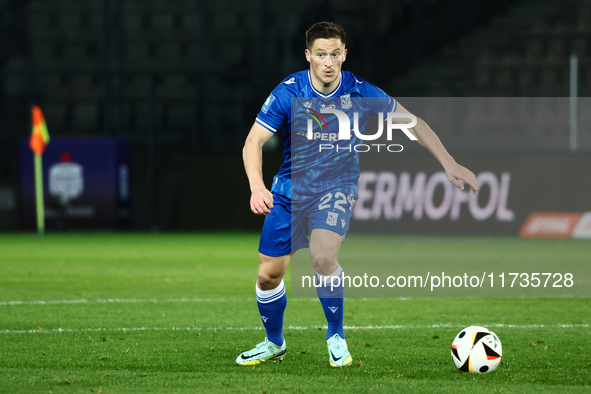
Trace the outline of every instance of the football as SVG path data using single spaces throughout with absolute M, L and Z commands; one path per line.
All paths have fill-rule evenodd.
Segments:
M 487 373 L 494 371 L 501 362 L 502 354 L 502 345 L 496 334 L 486 328 L 478 326 L 471 326 L 462 330 L 455 338 L 451 347 L 451 352 L 452 358 L 456 366 L 459 370 L 464 372 Z

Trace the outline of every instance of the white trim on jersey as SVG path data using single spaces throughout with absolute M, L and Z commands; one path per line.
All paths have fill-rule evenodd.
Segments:
M 342 83 L 343 77 L 342 71 L 341 70 L 340 80 L 338 85 L 330 94 L 326 95 L 321 93 L 317 90 L 315 88 L 311 80 L 310 70 L 308 70 L 308 78 L 310 85 L 312 89 L 315 93 L 323 98 L 328 98 L 334 95 L 340 88 Z
M 275 133 L 277 130 L 273 128 L 261 120 L 258 117 L 254 120 L 259 124 L 267 129 L 272 132 Z
M 389 112 L 395 113 L 397 108 L 397 104 L 398 104 L 396 99 L 392 98 L 393 101 L 394 99 L 394 104 L 392 110 Z

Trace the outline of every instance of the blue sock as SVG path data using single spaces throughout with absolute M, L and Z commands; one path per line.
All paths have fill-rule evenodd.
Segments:
M 257 302 L 261 318 L 267 333 L 267 339 L 277 345 L 281 347 L 284 341 L 283 334 L 283 317 L 287 302 L 287 297 L 285 291 L 285 286 L 283 280 L 282 280 L 279 286 L 274 289 L 263 291 L 256 286 L 256 290 Z
M 342 267 L 338 265 L 337 270 L 331 275 L 325 277 L 321 275 L 317 274 L 318 285 L 321 285 L 317 289 L 317 293 L 323 308 L 327 320 L 328 328 L 326 335 L 327 340 L 335 334 L 339 334 L 340 338 L 345 338 L 343 327 L 344 305 L 344 294 L 345 290 L 343 280 L 340 284 L 338 279 L 333 279 L 333 286 L 331 291 L 330 277 L 342 277 L 343 272 Z M 326 278 L 326 286 L 324 286 L 324 278 Z

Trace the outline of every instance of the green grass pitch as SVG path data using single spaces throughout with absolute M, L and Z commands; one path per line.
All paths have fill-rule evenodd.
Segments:
M 49 234 L 44 237 L 28 234 L 0 234 L 0 393 L 140 393 L 153 392 L 276 393 L 377 393 L 406 392 L 443 393 L 589 392 L 591 388 L 591 306 L 588 299 L 347 299 L 345 309 L 346 336 L 353 358 L 353 366 L 335 370 L 328 365 L 323 314 L 318 300 L 289 298 L 285 319 L 287 355 L 283 363 L 268 362 L 255 367 L 238 367 L 234 360 L 240 352 L 251 348 L 265 337 L 254 297 L 257 263 L 257 233 L 165 234 L 87 233 L 83 234 Z M 459 251 L 453 257 L 461 265 L 464 250 L 478 250 L 484 255 L 502 250 L 520 250 L 519 258 L 540 250 L 558 260 L 575 259 L 591 261 L 591 243 L 571 240 L 542 242 L 500 237 L 399 236 L 397 248 L 402 255 L 446 248 Z M 498 334 L 503 344 L 503 363 L 494 373 L 481 375 L 457 372 L 450 355 L 451 342 L 462 327 L 477 324 L 487 326 Z

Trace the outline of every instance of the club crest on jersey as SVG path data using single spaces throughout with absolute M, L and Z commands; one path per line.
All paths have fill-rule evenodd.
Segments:
M 352 104 L 350 94 L 346 94 L 346 95 L 340 97 L 341 101 L 341 107 L 344 109 L 348 109 L 352 107 Z
M 263 105 L 261 109 L 263 113 L 267 114 L 268 111 L 270 107 L 275 99 L 275 96 L 272 94 L 270 94 Z
M 351 194 L 350 193 L 347 197 L 347 201 L 349 202 L 350 206 L 350 210 L 354 209 L 353 208 L 354 202 L 355 204 L 356 199 L 355 195 Z
M 329 226 L 335 226 L 337 225 L 338 213 L 332 212 L 328 212 L 328 214 L 326 222 Z

